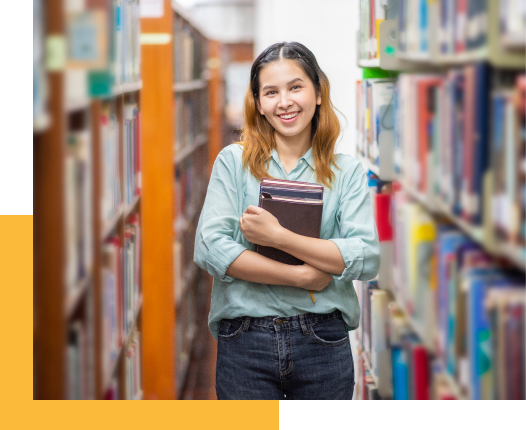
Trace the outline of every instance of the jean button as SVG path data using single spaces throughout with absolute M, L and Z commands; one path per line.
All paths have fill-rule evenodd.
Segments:
M 276 325 L 280 326 L 282 323 L 283 322 L 279 319 L 278 318 L 275 322 Z

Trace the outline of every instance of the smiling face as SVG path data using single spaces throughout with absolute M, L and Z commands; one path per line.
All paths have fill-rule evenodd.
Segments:
M 316 94 L 314 85 L 302 68 L 292 60 L 282 60 L 269 63 L 261 70 L 259 78 L 260 86 L 258 109 L 261 114 L 265 116 L 276 132 L 285 138 L 297 136 L 303 132 L 310 134 L 310 127 L 317 105 L 321 104 L 321 96 Z

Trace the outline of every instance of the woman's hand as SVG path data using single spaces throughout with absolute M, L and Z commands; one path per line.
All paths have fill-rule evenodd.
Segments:
M 252 243 L 264 246 L 276 247 L 277 242 L 285 229 L 280 224 L 276 217 L 264 209 L 252 205 L 247 207 L 243 215 L 239 220 L 240 229 L 246 239 Z
M 295 286 L 301 288 L 314 291 L 320 291 L 324 289 L 329 283 L 332 279 L 331 275 L 305 263 L 301 266 L 297 266 L 299 274 L 297 282 Z

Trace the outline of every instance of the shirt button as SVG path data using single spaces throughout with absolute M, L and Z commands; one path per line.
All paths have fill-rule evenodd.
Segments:
M 283 300 L 283 298 L 281 297 L 278 299 Z
M 303 160 L 300 160 L 299 163 L 302 164 L 303 164 Z

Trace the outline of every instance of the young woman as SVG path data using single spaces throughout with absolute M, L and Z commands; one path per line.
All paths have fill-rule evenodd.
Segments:
M 292 42 L 274 44 L 261 53 L 251 68 L 250 86 L 245 98 L 245 123 L 241 142 L 227 146 L 216 158 L 196 236 L 194 261 L 214 277 L 209 326 L 212 334 L 218 341 L 216 388 L 218 399 L 352 399 L 355 371 L 347 332 L 358 327 L 360 310 L 352 279 L 368 280 L 376 276 L 380 264 L 378 236 L 373 216 L 365 172 L 358 161 L 349 155 L 334 154 L 334 146 L 341 130 L 330 99 L 329 82 L 312 53 L 303 45 Z M 258 207 L 260 180 L 267 177 L 323 184 L 323 212 L 320 239 L 301 236 L 283 228 L 272 214 Z M 287 265 L 267 258 L 253 251 L 255 243 L 283 250 L 306 263 L 299 266 Z M 309 289 L 314 291 L 315 302 L 310 298 Z

